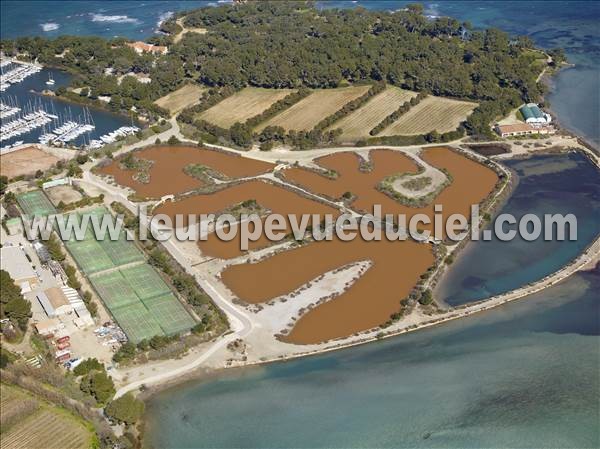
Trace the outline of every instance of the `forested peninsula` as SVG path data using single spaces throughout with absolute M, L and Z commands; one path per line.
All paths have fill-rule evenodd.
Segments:
M 420 93 L 477 102 L 478 106 L 461 126 L 460 132 L 476 136 L 489 135 L 491 122 L 524 102 L 538 101 L 543 93 L 543 85 L 537 80 L 541 70 L 530 39 L 526 37 L 513 38 L 498 29 L 475 30 L 470 24 L 450 18 L 428 19 L 421 5 L 414 4 L 396 12 L 370 11 L 363 8 L 347 9 L 319 9 L 310 1 L 286 2 L 265 2 L 261 1 L 210 7 L 180 13 L 162 24 L 162 33 L 150 38 L 148 42 L 169 47 L 166 54 L 135 53 L 124 38 L 107 39 L 81 36 L 63 36 L 53 39 L 29 37 L 1 41 L 0 48 L 6 54 L 65 69 L 76 75 L 70 89 L 60 90 L 59 95 L 85 97 L 84 101 L 96 101 L 100 97 L 111 97 L 109 107 L 116 111 L 140 114 L 155 119 L 169 116 L 168 112 L 153 102 L 187 83 L 199 83 L 209 88 L 199 101 L 195 112 L 246 86 L 302 89 L 333 88 L 347 85 L 384 83 Z M 551 51 L 554 65 L 562 61 L 562 51 Z M 152 80 L 145 84 L 126 74 L 143 75 Z M 180 34 L 183 27 L 203 31 Z M 194 116 L 188 110 L 187 123 L 194 124 Z M 203 132 L 218 134 L 219 130 L 204 127 Z M 253 133 L 250 128 L 235 131 L 244 134 Z

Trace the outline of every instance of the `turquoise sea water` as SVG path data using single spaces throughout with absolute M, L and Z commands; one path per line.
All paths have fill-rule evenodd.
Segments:
M 94 1 L 85 0 L 81 1 L 10 1 L 2 0 L 0 4 L 1 16 L 1 34 L 3 38 L 12 38 L 32 35 L 54 37 L 61 35 L 93 35 L 108 38 L 123 36 L 135 39 L 144 39 L 155 33 L 159 22 L 174 12 L 218 4 L 217 0 L 213 2 L 207 1 L 116 1 L 112 0 Z
M 229 371 L 212 380 L 191 383 L 159 393 L 148 403 L 147 444 L 155 448 L 275 448 L 288 447 L 309 448 L 392 447 L 455 448 L 553 447 L 568 448 L 599 447 L 599 438 L 600 294 L 600 272 L 577 275 L 552 288 L 528 298 L 485 313 L 385 341 L 324 355 L 256 368 Z
M 442 279 L 436 293 L 439 298 L 454 306 L 482 299 L 511 290 L 540 279 L 556 271 L 577 257 L 597 236 L 600 231 L 600 172 L 586 157 L 578 153 L 572 153 L 566 157 L 562 155 L 551 155 L 537 156 L 529 159 L 508 161 L 506 165 L 519 177 L 518 185 L 501 211 L 513 215 L 517 220 L 524 215 L 532 213 L 543 219 L 545 214 L 573 214 L 577 219 L 577 241 L 546 241 L 542 238 L 529 242 L 519 238 L 506 242 L 498 240 L 470 242 Z

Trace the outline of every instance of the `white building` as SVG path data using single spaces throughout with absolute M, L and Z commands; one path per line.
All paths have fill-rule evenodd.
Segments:
M 30 261 L 28 260 L 24 249 L 19 246 L 3 246 L 0 251 L 0 269 L 7 271 L 16 284 L 21 287 L 22 292 L 27 292 L 32 290 L 38 283 L 38 278 L 34 270 Z

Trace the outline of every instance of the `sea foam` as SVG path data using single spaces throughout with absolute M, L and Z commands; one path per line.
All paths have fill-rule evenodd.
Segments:
M 93 13 L 91 15 L 93 22 L 100 22 L 123 23 L 139 23 L 139 20 L 135 18 L 132 18 L 126 15 L 108 15 Z
M 49 23 L 44 23 L 40 24 L 40 26 L 44 32 L 48 32 L 56 30 L 60 28 L 60 26 L 58 23 L 48 22 Z

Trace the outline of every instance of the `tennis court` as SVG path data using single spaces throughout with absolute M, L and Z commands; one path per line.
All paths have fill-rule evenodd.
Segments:
M 159 324 L 166 335 L 170 335 L 189 330 L 196 323 L 183 306 L 171 292 L 167 294 L 144 301 L 145 306 L 147 307 L 151 314 Z
M 118 270 L 91 276 L 90 281 L 106 305 L 111 310 L 134 303 L 139 303 L 140 301 L 138 297 L 130 287 L 126 280 Z
M 171 292 L 170 288 L 161 277 L 145 260 L 144 255 L 133 242 L 127 240 L 123 232 L 118 240 L 111 240 L 107 232 L 102 240 L 97 240 L 89 225 L 83 241 L 72 239 L 66 242 L 66 246 L 80 268 L 88 277 L 94 288 L 114 318 L 133 344 L 157 335 L 173 334 L 188 330 L 196 324 L 193 318 Z M 86 215 L 99 216 L 109 213 L 103 206 L 76 215 L 80 219 Z M 119 267 L 135 262 L 139 264 L 120 269 Z
M 111 240 L 107 238 L 103 240 L 99 241 L 101 247 L 111 260 L 115 266 L 119 266 L 135 262 L 144 260 L 144 256 L 134 243 L 126 240 L 124 234 L 117 240 Z
M 155 318 L 140 301 L 127 305 L 110 311 L 130 340 L 134 343 L 138 343 L 145 339 L 149 339 L 157 335 L 165 335 Z
M 66 242 L 66 246 L 80 268 L 86 275 L 97 273 L 114 267 L 115 266 L 111 260 L 106 254 L 98 242 L 94 240 L 84 240 L 82 241 L 70 241 Z
M 37 216 L 45 216 L 55 214 L 56 210 L 50 201 L 41 190 L 35 190 L 23 193 L 17 195 L 17 202 L 25 214 L 30 217 Z
M 121 274 L 142 301 L 158 296 L 164 295 L 171 292 L 169 286 L 164 282 L 160 276 L 152 267 L 147 264 L 142 264 L 120 270 Z

